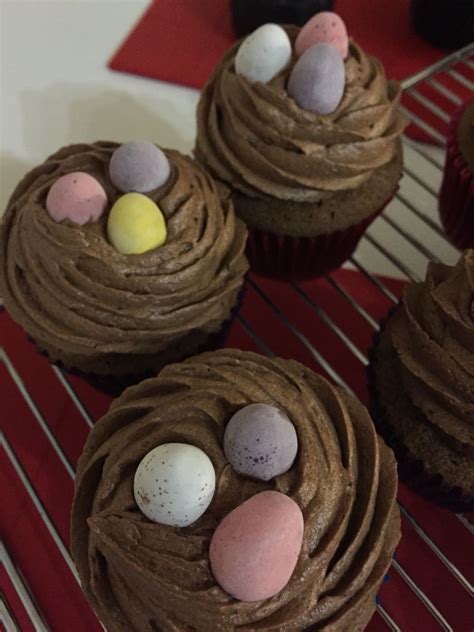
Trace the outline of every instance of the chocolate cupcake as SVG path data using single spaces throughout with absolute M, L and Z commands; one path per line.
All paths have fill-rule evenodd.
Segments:
M 93 376 L 136 379 L 157 371 L 166 363 L 191 355 L 213 343 L 235 307 L 248 265 L 244 255 L 246 232 L 244 224 L 236 218 L 227 191 L 215 183 L 197 163 L 175 151 L 163 152 L 150 143 L 130 143 L 120 146 L 110 141 L 68 146 L 58 151 L 24 177 L 10 199 L 1 227 L 0 294 L 8 311 L 52 361 Z
M 229 50 L 219 64 L 202 93 L 198 108 L 198 132 L 195 155 L 220 180 L 230 186 L 237 213 L 249 227 L 248 254 L 252 268 L 261 274 L 282 278 L 307 278 L 322 274 L 340 265 L 351 255 L 365 229 L 383 209 L 396 191 L 402 168 L 401 134 L 406 123 L 398 109 L 401 93 L 400 84 L 386 79 L 381 62 L 365 53 L 355 41 L 349 40 L 342 19 L 332 12 L 319 13 L 301 29 L 267 24 Z
M 446 159 L 444 174 L 439 200 L 440 217 L 445 230 L 451 242 L 460 249 L 470 248 L 474 247 L 474 99 L 471 99 L 460 108 L 454 115 L 449 126 Z
M 318 12 L 331 10 L 333 6 L 333 0 L 231 0 L 231 10 L 234 27 L 236 34 L 240 37 L 254 30 L 265 23 L 293 24 L 301 26 Z
M 474 504 L 474 250 L 467 250 L 455 267 L 430 263 L 425 281 L 407 286 L 400 304 L 383 325 L 371 353 L 370 382 L 374 421 L 379 431 L 393 448 L 398 459 L 400 476 L 425 496 L 456 511 L 473 510 Z
M 417 33 L 422 37 L 435 46 L 450 49 L 460 48 L 469 44 L 474 41 L 474 0 L 411 0 L 410 10 L 412 22 Z
M 166 631 L 192 628 L 197 631 L 249 629 L 270 630 L 363 630 L 375 610 L 375 598 L 400 536 L 400 518 L 396 501 L 397 479 L 395 457 L 377 435 L 367 411 L 357 400 L 298 363 L 229 349 L 201 355 L 165 368 L 158 376 L 126 390 L 91 431 L 79 462 L 72 515 L 72 551 L 87 598 L 109 632 L 153 629 Z

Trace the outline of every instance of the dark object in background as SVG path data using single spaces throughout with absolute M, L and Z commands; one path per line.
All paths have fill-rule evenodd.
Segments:
M 307 22 L 313 15 L 321 11 L 328 11 L 332 9 L 334 3 L 333 0 L 230 0 L 234 27 L 236 34 L 240 37 L 254 30 L 264 24 L 270 22 L 282 24 L 295 24 L 301 26 Z
M 474 0 L 411 0 L 411 18 L 417 33 L 436 47 L 453 49 L 460 48 L 474 41 Z

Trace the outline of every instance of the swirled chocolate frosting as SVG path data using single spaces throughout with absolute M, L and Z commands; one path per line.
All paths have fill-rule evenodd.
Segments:
M 268 84 L 250 82 L 235 72 L 234 62 L 239 43 L 232 47 L 221 61 L 203 91 L 198 108 L 198 135 L 196 149 L 197 156 L 217 177 L 245 195 L 256 198 L 270 196 L 283 200 L 315 202 L 336 192 L 357 188 L 369 179 L 373 172 L 392 161 L 399 150 L 397 142 L 405 126 L 405 118 L 398 112 L 401 90 L 397 82 L 387 81 L 381 62 L 367 55 L 352 40 L 345 64 L 346 82 L 343 99 L 334 113 L 323 116 L 300 108 L 286 92 L 286 85 L 296 58 Z M 287 31 L 293 43 L 298 32 L 295 27 L 288 27 Z
M 84 171 L 96 178 L 106 190 L 110 208 L 121 194 L 109 180 L 108 163 L 117 144 L 109 142 L 66 146 L 28 174 L 20 183 L 11 198 L 1 228 L 0 293 L 10 314 L 50 356 L 76 368 L 97 373 L 124 374 L 155 366 L 157 356 L 164 358 L 192 347 L 221 326 L 235 304 L 248 265 L 243 254 L 246 236 L 244 224 L 235 218 L 232 204 L 224 187 L 217 186 L 197 163 L 175 151 L 166 151 L 172 170 L 168 183 L 147 195 L 158 204 L 166 219 L 168 234 L 165 245 L 140 255 L 122 255 L 107 241 L 106 228 L 108 212 L 104 212 L 99 221 L 80 226 L 66 220 L 60 223 L 53 221 L 44 207 L 49 188 L 61 176 L 72 171 Z
M 429 263 L 425 281 L 407 286 L 402 301 L 385 326 L 377 354 L 379 371 L 375 373 L 378 396 L 388 415 L 393 432 L 400 437 L 414 456 L 422 461 L 431 473 L 439 472 L 447 485 L 462 487 L 474 495 L 473 461 L 474 451 L 474 250 L 467 250 L 455 266 Z M 387 403 L 392 386 L 387 379 L 387 368 L 382 365 L 386 359 L 391 370 L 391 378 L 403 395 L 397 394 L 398 407 L 394 410 Z M 402 400 L 408 404 L 407 412 L 397 421 Z
M 397 480 L 394 456 L 377 435 L 367 411 L 357 400 L 294 361 L 267 358 L 234 349 L 204 354 L 165 368 L 160 375 L 127 390 L 92 430 L 79 463 L 72 519 L 72 549 L 85 593 L 109 632 L 154 630 L 171 631 L 196 630 L 333 630 L 353 632 L 364 628 L 375 609 L 374 598 L 399 538 L 399 513 L 395 501 Z M 261 602 L 247 603 L 234 600 L 217 585 L 211 573 L 208 553 L 211 536 L 222 518 L 250 496 L 267 489 L 275 489 L 295 499 L 302 511 L 305 523 L 303 543 L 297 566 L 287 586 L 277 595 Z M 150 522 L 138 509 L 133 496 L 133 477 L 140 460 L 155 446 L 169 442 L 187 442 L 200 448 L 211 458 L 216 474 L 216 493 L 206 513 L 192 526 L 179 529 Z M 223 436 L 227 421 L 240 407 L 257 402 L 275 405 L 287 414 L 297 430 L 299 451 L 291 470 L 269 482 L 256 482 L 236 474 L 224 457 Z

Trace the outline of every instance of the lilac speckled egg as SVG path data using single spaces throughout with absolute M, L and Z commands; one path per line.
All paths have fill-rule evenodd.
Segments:
M 110 178 L 115 186 L 123 192 L 137 192 L 144 193 L 149 192 L 165 184 L 170 176 L 170 164 L 164 152 L 153 144 L 146 141 L 132 141 L 124 144 L 115 150 L 110 160 L 109 169 Z
M 285 414 L 274 406 L 263 404 L 251 404 L 241 409 L 231 417 L 227 425 L 224 435 L 224 451 L 229 462 L 237 473 L 259 480 L 267 481 L 288 471 L 292 465 L 296 456 L 298 448 L 298 440 L 294 426 Z
M 290 61 L 292 54 L 291 43 L 287 34 L 281 26 L 269 23 L 261 26 L 247 37 L 240 46 L 235 59 L 235 67 L 237 74 L 244 76 L 251 82 L 268 82 L 276 76 Z
M 255 495 L 240 505 L 225 517 L 214 532 L 210 545 L 209 555 L 212 572 L 222 589 L 235 598 L 247 602 L 252 602 L 267 599 L 280 592 L 288 583 L 295 568 L 301 549 L 304 530 L 304 520 L 301 510 L 294 500 L 278 491 L 266 491 Z
M 51 187 L 46 198 L 46 209 L 54 221 L 59 222 L 67 219 L 79 225 L 83 225 L 90 221 L 97 221 L 108 204 L 107 194 L 101 184 L 92 176 L 84 172 L 72 172 L 57 179 Z
M 330 44 L 336 48 L 344 59 L 348 56 L 349 40 L 347 30 L 344 22 L 340 16 L 333 12 L 320 12 L 311 18 L 301 29 L 296 39 L 294 47 L 297 55 L 299 56 L 312 46 L 318 43 L 326 43 Z
M 287 92 L 301 108 L 323 115 L 330 114 L 336 110 L 344 94 L 345 82 L 345 69 L 343 59 L 337 50 L 331 44 L 321 43 L 313 46 L 306 51 L 295 64 L 288 81 Z

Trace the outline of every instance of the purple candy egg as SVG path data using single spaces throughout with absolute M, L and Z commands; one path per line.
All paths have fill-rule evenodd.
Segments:
M 343 96 L 345 85 L 345 72 L 344 61 L 336 48 L 326 43 L 319 43 L 306 50 L 294 66 L 288 81 L 287 92 L 301 108 L 323 115 L 330 114 L 336 110 Z
M 153 144 L 146 141 L 133 141 L 122 145 L 114 151 L 109 164 L 109 174 L 114 185 L 122 192 L 135 192 L 146 193 L 164 185 L 170 176 L 170 164 L 164 152 Z
M 287 416 L 280 410 L 274 406 L 263 404 L 251 404 L 239 410 L 230 420 L 227 425 L 224 436 L 224 452 L 229 462 L 237 473 L 248 476 L 255 479 L 267 481 L 288 471 L 292 465 L 296 456 L 298 448 L 298 442 L 295 428 Z

